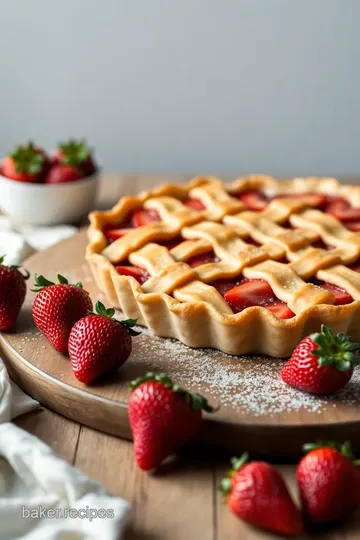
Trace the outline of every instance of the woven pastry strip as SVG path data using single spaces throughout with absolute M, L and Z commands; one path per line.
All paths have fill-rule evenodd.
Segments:
M 107 294 L 111 302 L 124 310 L 127 316 L 136 318 L 159 335 L 175 337 L 191 346 L 210 346 L 235 354 L 254 352 L 283 356 L 289 355 L 301 337 L 319 329 L 322 322 L 339 331 L 349 331 L 354 339 L 360 339 L 360 274 L 347 267 L 360 259 L 360 233 L 350 231 L 336 218 L 315 208 L 325 194 L 343 198 L 354 206 L 360 206 L 360 187 L 342 186 L 333 178 L 297 178 L 284 183 L 265 175 L 252 175 L 225 185 L 216 177 L 196 177 L 186 185 L 165 185 L 134 197 L 125 197 L 110 211 L 92 213 L 87 257 L 99 287 Z M 269 283 L 278 299 L 286 303 L 296 316 L 286 320 L 280 319 L 270 311 L 257 305 L 236 315 L 212 283 L 225 278 L 237 283 L 243 279 L 263 279 Z M 132 212 L 141 209 L 156 211 L 162 220 L 134 229 L 107 246 L 104 231 L 106 227 L 120 226 Z M 148 271 L 151 277 L 141 285 L 134 278 L 118 274 L 114 267 L 117 263 L 128 266 L 129 262 Z M 349 304 L 336 306 L 334 294 L 314 284 L 319 280 L 343 288 L 355 300 Z M 249 210 L 241 199 L 255 191 L 261 191 L 265 209 L 256 212 Z M 207 253 L 213 261 L 191 268 L 192 258 Z M 173 240 L 180 243 L 169 249 L 161 244 Z M 321 194 L 318 199 L 307 194 Z
M 218 292 L 206 284 L 218 279 L 236 277 L 242 273 L 247 279 L 262 279 L 268 282 L 279 299 L 287 303 L 295 314 L 317 304 L 334 304 L 333 293 L 302 281 L 314 277 L 324 280 L 321 270 L 326 269 L 329 282 L 349 287 L 356 297 L 357 280 L 349 280 L 349 272 L 340 279 L 338 273 L 331 275 L 331 267 L 342 261 L 341 254 L 311 247 L 318 239 L 343 249 L 355 259 L 360 255 L 360 233 L 351 233 L 334 218 L 316 210 L 307 209 L 308 204 L 287 197 L 272 201 L 262 213 L 248 211 L 243 203 L 226 193 L 217 179 L 211 179 L 208 185 L 202 185 L 191 190 L 190 197 L 200 200 L 207 209 L 203 213 L 193 210 L 174 197 L 162 196 L 147 199 L 144 203 L 144 208 L 158 211 L 162 222 L 152 223 L 132 231 L 106 248 L 103 253 L 112 263 L 128 256 L 132 264 L 145 268 L 152 277 L 142 285 L 144 293 L 162 293 L 171 294 L 180 301 L 205 301 L 224 312 L 229 312 L 229 308 Z M 219 261 L 199 266 L 195 271 L 186 264 L 186 260 L 197 254 L 205 252 L 212 249 Z M 181 233 L 185 240 L 169 252 L 165 247 L 155 244 L 156 240 L 163 240 Z M 299 229 L 287 229 L 278 224 L 288 220 Z M 278 262 L 287 252 L 292 262 L 286 265 Z M 259 243 L 260 247 L 253 246 L 240 238 L 248 237 Z M 223 218 L 224 224 L 215 223 Z M 211 216 L 214 221 L 203 220 Z M 145 244 L 141 250 L 136 249 Z

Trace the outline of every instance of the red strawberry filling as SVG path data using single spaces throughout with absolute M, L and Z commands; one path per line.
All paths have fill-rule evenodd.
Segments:
M 249 192 L 244 192 L 237 195 L 240 200 L 246 205 L 249 210 L 256 211 L 260 211 L 264 210 L 271 201 L 278 198 L 288 198 L 290 197 L 296 199 L 305 203 L 312 207 L 316 207 L 316 208 L 324 206 L 326 202 L 326 196 L 321 194 L 314 193 L 284 194 L 278 194 L 272 197 L 267 196 L 263 193 L 258 191 L 247 191 Z
M 122 237 L 129 232 L 134 229 L 152 223 L 161 221 L 160 217 L 157 211 L 151 210 L 139 209 L 134 211 L 127 216 L 124 221 L 119 224 L 115 225 L 108 225 L 102 230 L 109 244 L 110 243 Z
M 239 285 L 228 291 L 224 294 L 224 298 L 228 303 L 235 313 L 239 312 L 249 307 L 256 306 L 263 306 L 272 302 L 274 298 L 273 292 L 269 284 L 263 280 L 248 280 L 244 279 Z
M 326 208 L 326 212 L 332 215 L 341 221 L 345 223 L 352 222 L 360 222 L 360 207 L 352 207 L 350 203 L 346 200 L 340 197 L 328 197 L 328 203 Z
M 326 250 L 332 250 L 333 248 L 333 246 L 328 245 L 324 243 L 320 238 L 319 240 L 313 243 L 312 246 L 312 247 Z
M 348 267 L 354 271 L 359 272 L 360 272 L 360 262 L 359 260 L 350 266 Z
M 333 293 L 335 297 L 335 300 L 334 305 L 345 305 L 350 303 L 353 302 L 353 297 L 344 289 L 340 287 L 330 283 L 322 282 L 318 282 L 320 283 L 317 283 L 320 287 L 329 291 Z
M 248 244 L 253 245 L 257 247 L 261 247 L 259 246 L 263 245 L 252 238 L 250 237 L 248 237 L 243 240 Z
M 144 269 L 136 266 L 128 265 L 117 265 L 115 268 L 120 275 L 129 276 L 131 276 L 135 278 L 141 285 L 147 281 L 150 277 L 150 274 Z
M 186 200 L 182 203 L 186 206 L 189 207 L 198 211 L 202 211 L 206 209 L 205 205 L 204 205 L 200 199 L 190 198 Z
M 210 263 L 214 263 L 219 262 L 220 259 L 217 257 L 213 251 L 210 251 L 199 255 L 197 255 L 188 260 L 187 262 L 191 267 L 195 268 L 202 265 Z
M 339 197 L 328 196 L 327 201 L 326 212 L 332 215 L 340 221 L 350 230 L 356 232 L 360 232 L 360 207 L 353 207 L 345 198 Z
M 123 228 L 119 227 L 115 228 L 112 226 L 104 228 L 103 232 L 109 244 L 118 239 L 123 237 L 125 235 L 133 229 L 131 228 Z
M 269 284 L 263 280 L 247 280 L 246 278 L 240 279 L 235 279 L 231 280 L 219 280 L 212 283 L 212 284 L 224 298 L 231 308 L 234 313 L 238 313 L 249 307 L 260 306 L 270 310 L 278 317 L 283 319 L 292 318 L 294 314 L 285 303 L 279 300 L 274 294 Z
M 219 293 L 224 297 L 225 293 L 232 289 L 239 284 L 242 278 L 240 276 L 239 278 L 227 279 L 220 279 L 213 282 L 211 282 L 211 286 L 215 287 Z
M 255 191 L 247 191 L 249 192 L 244 192 L 237 195 L 240 200 L 246 205 L 249 210 L 256 211 L 261 211 L 265 209 L 270 201 L 270 200 L 266 195 L 261 192 Z
M 157 211 L 153 210 L 148 210 L 143 209 L 139 210 L 135 210 L 132 215 L 132 219 L 133 225 L 136 228 L 153 223 L 153 222 L 157 222 L 161 221 L 161 219 Z
M 167 248 L 169 250 L 173 249 L 175 247 L 184 241 L 184 239 L 180 236 L 179 236 L 175 238 L 174 239 L 161 241 L 156 241 L 156 243 Z
M 283 302 L 279 301 L 275 303 L 264 307 L 271 311 L 279 318 L 284 319 L 288 319 L 294 317 L 295 314 L 289 309 L 288 305 Z
M 312 207 L 316 208 L 324 206 L 326 203 L 326 196 L 322 194 L 316 193 L 299 193 L 295 194 L 280 194 L 274 198 L 292 198 L 304 203 Z

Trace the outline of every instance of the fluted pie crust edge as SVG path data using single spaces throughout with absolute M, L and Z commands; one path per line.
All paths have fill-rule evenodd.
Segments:
M 137 318 L 139 324 L 147 327 L 158 336 L 177 339 L 189 347 L 207 347 L 217 349 L 232 355 L 263 354 L 275 357 L 288 357 L 303 337 L 319 329 L 323 323 L 337 332 L 345 332 L 356 340 L 360 340 L 360 298 L 347 305 L 318 304 L 307 308 L 291 318 L 283 320 L 277 317 L 270 311 L 262 307 L 254 306 L 236 314 L 222 313 L 206 301 L 194 302 L 181 302 L 166 293 L 144 293 L 141 286 L 133 277 L 119 275 L 114 266 L 102 253 L 108 244 L 102 230 L 105 225 L 120 223 L 132 211 L 140 207 L 150 198 L 167 196 L 185 199 L 191 190 L 206 185 L 211 178 L 197 177 L 184 185 L 163 185 L 151 191 L 145 191 L 135 196 L 125 196 L 111 209 L 105 212 L 92 212 L 89 217 L 90 221 L 88 232 L 89 243 L 86 252 L 86 257 L 98 287 L 107 297 L 109 303 L 122 311 L 126 317 Z M 232 184 L 223 184 L 229 194 L 241 191 L 260 189 L 269 193 L 322 193 L 340 196 L 348 200 L 355 206 L 360 206 L 360 187 L 341 185 L 336 179 L 311 177 L 307 178 L 298 178 L 285 182 L 280 182 L 270 176 L 254 175 L 235 180 Z

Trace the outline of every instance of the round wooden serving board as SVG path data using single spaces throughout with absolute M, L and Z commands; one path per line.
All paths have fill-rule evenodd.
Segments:
M 37 330 L 32 320 L 31 309 L 34 294 L 29 291 L 15 332 L 0 335 L 0 348 L 12 378 L 31 395 L 46 406 L 65 416 L 96 429 L 124 438 L 131 438 L 127 414 L 127 403 L 129 396 L 129 382 L 149 370 L 166 373 L 191 390 L 203 393 L 213 404 L 221 403 L 221 410 L 213 415 L 207 415 L 197 443 L 236 453 L 246 449 L 255 454 L 278 458 L 290 458 L 300 454 L 302 443 L 320 439 L 351 440 L 355 449 L 360 450 L 360 376 L 356 373 L 347 388 L 340 394 L 332 398 L 317 398 L 287 387 L 278 375 L 284 361 L 262 356 L 234 357 L 208 349 L 191 349 L 176 341 L 155 337 L 145 328 L 141 336 L 134 338 L 133 354 L 116 375 L 91 386 L 83 385 L 74 377 L 67 357 L 56 352 Z M 24 265 L 31 273 L 28 289 L 32 285 L 35 272 L 43 274 L 50 279 L 55 279 L 57 273 L 63 274 L 73 282 L 81 280 L 95 303 L 96 299 L 106 300 L 96 287 L 85 259 L 86 232 L 82 231 L 75 236 L 29 258 Z

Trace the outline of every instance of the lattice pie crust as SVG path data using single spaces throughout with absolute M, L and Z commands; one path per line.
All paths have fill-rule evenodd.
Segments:
M 360 232 L 351 232 L 334 217 L 311 207 L 290 195 L 302 193 L 322 193 L 341 196 L 355 206 L 360 206 L 360 187 L 340 185 L 337 180 L 330 178 L 298 178 L 282 183 L 269 176 L 248 176 L 227 184 L 214 177 L 196 177 L 186 185 L 163 185 L 152 191 L 124 197 L 110 211 L 90 213 L 89 242 L 86 256 L 98 286 L 106 295 L 110 304 L 122 310 L 127 317 L 138 318 L 138 323 L 148 327 L 158 336 L 175 338 L 191 347 L 210 347 L 232 354 L 261 353 L 277 357 L 287 357 L 303 337 L 320 328 L 322 322 L 336 331 L 344 331 L 356 340 L 360 340 L 360 274 L 346 267 L 360 258 Z M 277 297 L 288 305 L 296 316 L 283 320 L 264 307 L 252 306 L 235 315 L 217 290 L 207 283 L 239 275 L 252 279 L 264 279 L 270 284 Z M 131 211 L 141 208 L 156 210 L 162 220 L 135 229 L 109 245 L 102 231 L 106 226 L 122 222 Z M 289 193 L 289 197 L 275 199 L 261 212 L 250 211 L 235 195 L 250 190 L 260 190 L 268 195 Z M 306 281 L 313 278 L 340 286 L 350 293 L 354 301 L 346 305 L 334 305 L 333 293 Z M 146 269 L 152 275 L 142 286 L 133 277 L 119 275 L 114 266 L 124 260 Z M 219 261 L 192 268 L 185 262 L 194 256 L 205 252 L 213 249 Z M 177 237 L 180 233 L 185 240 L 171 250 L 155 243 Z M 201 211 L 187 207 L 181 202 L 190 197 L 199 199 L 207 209 Z M 311 246 L 320 240 L 334 249 L 328 250 Z M 248 237 L 259 243 L 259 247 L 245 243 Z M 281 227 L 287 222 L 297 229 Z

